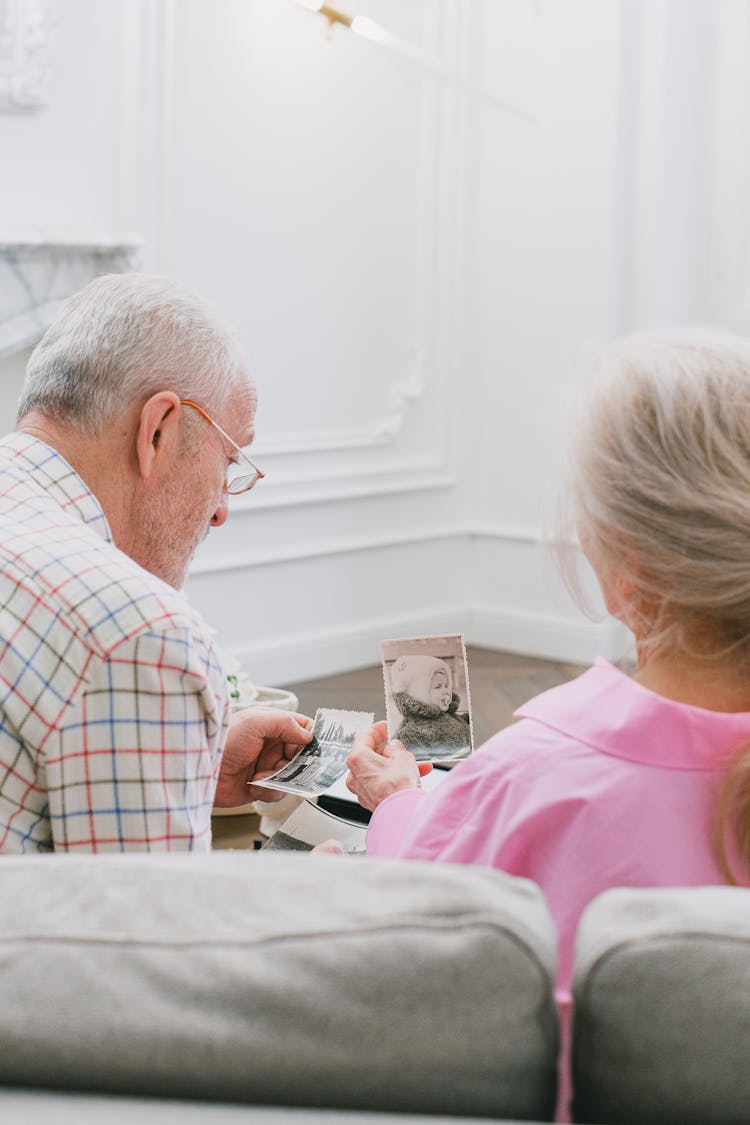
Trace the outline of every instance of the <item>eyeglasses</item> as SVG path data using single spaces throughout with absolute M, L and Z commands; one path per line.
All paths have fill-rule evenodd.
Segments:
M 265 474 L 251 460 L 242 449 L 202 407 L 190 400 L 180 400 L 181 405 L 186 405 L 194 409 L 219 432 L 222 437 L 233 447 L 251 469 L 252 473 L 242 472 L 236 472 L 231 478 L 228 474 L 224 486 L 226 492 L 230 495 L 237 495 L 250 491 Z M 232 469 L 238 470 L 239 466 L 233 464 Z

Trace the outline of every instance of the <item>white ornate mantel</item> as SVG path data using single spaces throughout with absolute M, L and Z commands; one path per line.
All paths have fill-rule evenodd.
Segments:
M 0 358 L 18 351 L 37 342 L 53 319 L 62 301 L 96 276 L 104 273 L 121 272 L 138 268 L 141 240 L 137 237 L 118 237 L 110 235 L 92 235 L 80 236 L 40 231 L 0 232 Z

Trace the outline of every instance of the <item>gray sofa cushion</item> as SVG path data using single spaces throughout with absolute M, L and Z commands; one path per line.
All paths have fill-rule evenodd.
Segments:
M 750 890 L 725 887 L 706 887 L 682 889 L 612 890 L 593 902 L 584 913 L 579 929 L 576 952 L 573 1071 L 575 1121 L 586 1122 L 694 1125 L 746 1125 L 750 1114 Z
M 332 857 L 224 852 L 206 856 L 25 857 L 0 859 L 0 1083 L 289 1105 L 543 1118 L 553 1106 L 557 1026 L 552 997 L 554 937 L 551 920 L 536 886 L 487 869 Z

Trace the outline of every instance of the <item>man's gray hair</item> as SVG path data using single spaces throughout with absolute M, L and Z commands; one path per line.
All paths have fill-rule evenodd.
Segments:
M 166 278 L 133 273 L 101 275 L 67 300 L 31 356 L 17 410 L 18 422 L 34 408 L 71 423 L 83 432 L 95 435 L 138 400 L 143 402 L 159 390 L 172 390 L 182 398 L 194 399 L 209 410 L 222 411 L 233 391 L 247 380 L 245 365 L 234 335 L 207 302 Z

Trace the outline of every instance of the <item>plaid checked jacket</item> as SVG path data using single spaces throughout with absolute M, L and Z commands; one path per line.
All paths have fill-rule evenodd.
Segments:
M 114 546 L 108 524 L 98 501 L 63 457 L 40 440 L 16 432 L 0 441 L 0 852 L 210 850 L 210 816 L 228 713 L 228 687 L 223 663 L 207 625 L 180 593 L 149 573 Z

